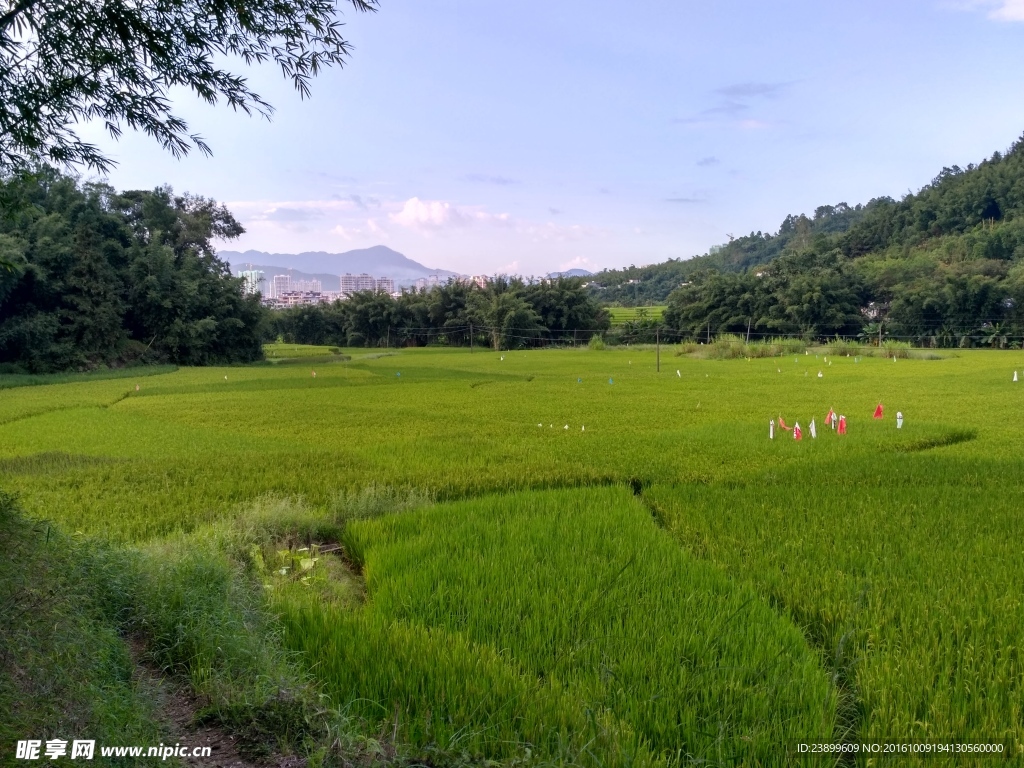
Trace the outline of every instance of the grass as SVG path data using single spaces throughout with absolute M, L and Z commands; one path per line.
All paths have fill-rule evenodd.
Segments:
M 613 326 L 622 325 L 626 323 L 644 319 L 655 321 L 660 320 L 668 305 L 656 305 L 658 306 L 638 307 L 607 307 L 606 310 L 610 315 Z
M 267 359 L 273 361 L 288 359 L 327 358 L 334 356 L 339 356 L 343 354 L 343 349 L 335 346 L 325 346 L 294 344 L 277 342 L 265 344 L 263 348 Z
M 313 686 L 367 744 L 391 745 L 387 754 L 438 763 L 481 758 L 544 764 L 788 764 L 792 742 L 802 738 L 997 739 L 1018 750 L 1024 739 L 1020 527 L 1021 496 L 1014 481 L 1024 467 L 1021 352 L 970 351 L 935 361 L 828 348 L 765 357 L 749 354 L 663 355 L 661 373 L 647 348 L 510 352 L 428 349 L 362 356 L 309 371 L 303 364 L 182 370 L 139 379 L 84 380 L 10 389 L 0 401 L 0 486 L 20 493 L 25 510 L 134 563 L 126 616 L 147 627 L 154 658 L 210 695 L 222 691 L 221 717 L 240 721 L 275 697 L 271 689 Z M 769 420 L 802 424 L 805 439 L 767 438 Z M 847 416 L 850 432 L 841 438 L 822 427 L 829 407 Z M 309 573 L 272 565 L 317 559 Z M 316 559 L 288 552 L 344 546 Z M 213 591 L 201 599 L 188 591 L 198 582 Z M 809 419 L 817 419 L 818 439 L 808 438 Z M 886 419 L 870 418 L 881 401 Z
M 684 342 L 677 346 L 676 355 L 688 354 L 711 359 L 752 359 L 804 354 L 807 350 L 807 344 L 799 339 L 784 338 L 748 341 L 738 335 L 724 334 L 715 337 L 708 345 L 697 342 Z
M 2 764 L 12 764 L 14 743 L 23 739 L 94 740 L 97 765 L 124 765 L 124 760 L 103 758 L 100 747 L 190 742 L 171 730 L 158 706 L 163 698 L 148 674 L 136 673 L 138 647 L 144 647 L 143 662 L 189 684 L 202 706 L 196 714 L 196 724 L 220 726 L 231 735 L 243 756 L 258 760 L 270 754 L 302 753 L 314 767 L 330 762 L 342 748 L 350 756 L 367 753 L 367 745 L 344 713 L 324 707 L 319 695 L 280 641 L 284 630 L 269 609 L 250 559 L 242 556 L 283 536 L 323 532 L 309 510 L 289 499 L 264 500 L 191 536 L 170 537 L 130 551 L 63 534 L 51 526 L 24 518 L 13 496 L 0 492 L 0 537 L 6 556 L 0 564 L 0 601 L 5 615 L 0 630 L 0 737 Z M 157 764 L 163 761 L 142 759 L 134 763 Z M 128 639 L 136 650 L 129 654 Z
M 835 693 L 800 632 L 719 570 L 689 557 L 661 533 L 646 507 L 625 487 L 513 494 L 440 505 L 349 526 L 345 535 L 347 550 L 365 574 L 369 599 L 362 611 L 324 618 L 316 607 L 298 615 L 291 608 L 289 636 L 294 647 L 305 650 L 339 703 L 357 699 L 366 718 L 392 713 L 391 702 L 400 701 L 410 742 L 465 746 L 499 757 L 512 757 L 509 745 L 525 742 L 551 754 L 563 747 L 589 765 L 583 746 L 590 738 L 603 739 L 602 753 L 624 761 L 761 760 L 798 736 L 830 737 L 834 729 Z M 390 667 L 373 664 L 376 644 L 368 644 L 363 662 L 352 660 L 353 642 L 343 637 L 370 629 L 403 658 L 418 655 L 417 627 L 445 642 L 402 674 L 406 661 Z M 464 670 L 450 662 L 448 643 L 457 638 L 495 684 L 466 683 Z M 588 724 L 588 712 L 603 726 L 595 732 Z
M 969 457 L 915 453 L 884 464 L 868 458 L 847 462 L 840 474 L 829 465 L 811 464 L 763 474 L 735 487 L 690 488 L 658 486 L 648 493 L 683 546 L 756 588 L 763 599 L 805 629 L 848 696 L 850 725 L 858 739 L 942 740 L 950 733 L 965 741 L 1000 741 L 1021 748 L 1024 732 L 1017 712 L 1024 697 L 1024 668 L 1015 650 L 1024 643 L 1024 607 L 1018 586 L 1024 578 L 1024 566 L 1015 554 L 1024 533 L 1024 522 L 1019 513 L 1024 496 L 1018 487 L 1007 487 L 1004 478 L 1017 462 L 983 462 Z M 982 498 L 985 514 L 971 515 Z
M 115 369 L 103 369 L 80 373 L 31 374 L 25 373 L 0 373 L 0 390 L 18 387 L 59 384 L 71 384 L 85 382 L 127 379 L 136 379 L 170 373 L 178 370 L 177 366 L 171 365 L 155 365 L 153 366 L 139 366 Z
M 102 744 L 157 744 L 165 738 L 143 693 L 132 682 L 133 665 L 121 636 L 111 604 L 100 598 L 117 580 L 118 567 L 108 561 L 101 550 L 69 538 L 45 524 L 34 523 L 22 515 L 13 496 L 0 491 L 0 542 L 5 554 L 0 560 L 0 712 L 0 742 L 3 746 L 2 763 L 12 765 L 16 740 L 90 739 Z

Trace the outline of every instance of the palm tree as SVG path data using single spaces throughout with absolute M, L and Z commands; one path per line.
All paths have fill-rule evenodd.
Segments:
M 874 322 L 866 324 L 858 334 L 858 339 L 865 342 L 869 342 L 873 345 L 878 345 L 883 335 L 883 331 L 881 323 Z

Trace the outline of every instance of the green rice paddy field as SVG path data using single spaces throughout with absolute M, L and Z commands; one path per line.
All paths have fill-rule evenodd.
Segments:
M 621 325 L 627 322 L 634 321 L 641 319 L 660 320 L 668 305 L 656 305 L 658 306 L 640 307 L 612 307 L 606 308 L 609 314 L 613 325 Z
M 331 522 L 348 578 L 343 586 L 320 564 L 301 579 L 262 574 L 267 604 L 281 623 L 283 640 L 332 704 L 358 718 L 369 734 L 386 730 L 415 749 L 525 763 L 605 766 L 823 764 L 796 751 L 798 742 L 861 743 L 871 741 L 1001 743 L 1008 763 L 1024 748 L 1024 395 L 1023 352 L 964 351 L 938 360 L 795 356 L 756 360 L 706 360 L 663 351 L 658 374 L 653 350 L 549 350 L 506 352 L 431 349 L 372 355 L 353 349 L 265 366 L 179 370 L 156 375 L 0 389 L 0 487 L 20 493 L 22 508 L 73 533 L 134 549 L 204 535 L 259 508 L 290 510 Z M 902 764 L 966 765 L 980 758 L 948 754 L 924 759 L 902 754 Z M 783 432 L 768 440 L 768 420 L 780 416 L 803 427 L 803 441 Z M 848 417 L 848 435 L 839 436 L 822 426 L 829 407 Z M 359 498 L 396 499 L 360 513 Z M 871 418 L 880 401 L 886 418 Z

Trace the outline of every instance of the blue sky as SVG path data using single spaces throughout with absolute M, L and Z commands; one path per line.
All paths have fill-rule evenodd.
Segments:
M 732 235 L 775 230 L 785 215 L 843 201 L 853 204 L 881 195 L 900 196 L 925 184 L 944 166 L 977 162 L 1024 135 L 1024 0 L 857 2 L 734 2 L 475 0 L 382 0 L 379 13 L 362 16 L 346 9 L 347 36 L 356 48 L 348 67 L 319 76 L 311 100 L 301 101 L 272 68 L 249 70 L 249 79 L 278 109 L 272 122 L 207 107 L 181 93 L 176 108 L 214 149 L 214 156 L 175 160 L 142 135 L 109 143 L 93 125 L 83 129 L 120 163 L 108 179 L 118 188 L 151 188 L 162 183 L 226 202 L 248 231 L 226 248 L 284 252 L 341 251 L 383 243 L 425 264 L 472 274 L 506 272 L 534 274 L 580 266 L 591 270 L 696 256 Z

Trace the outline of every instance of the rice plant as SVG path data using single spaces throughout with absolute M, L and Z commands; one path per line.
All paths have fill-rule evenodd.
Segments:
M 438 506 L 349 525 L 344 536 L 348 556 L 360 565 L 369 591 L 366 606 L 355 613 L 321 610 L 319 600 L 280 599 L 291 645 L 302 652 L 338 703 L 356 702 L 361 715 L 374 723 L 395 720 L 412 742 L 465 748 L 489 758 L 511 757 L 525 745 L 541 757 L 555 758 L 564 749 L 587 764 L 584 743 L 603 738 L 602 758 L 622 766 L 637 757 L 672 764 L 699 762 L 717 764 L 764 760 L 799 737 L 832 738 L 837 695 L 798 628 L 780 618 L 750 590 L 739 589 L 717 569 L 690 558 L 661 533 L 647 509 L 625 488 L 513 494 Z
M 215 604 L 179 615 L 198 663 L 230 647 L 237 681 L 261 655 L 240 639 L 260 604 L 231 580 L 257 579 L 256 554 L 268 564 L 284 550 L 343 544 L 346 557 L 262 590 L 284 626 L 267 636 L 292 648 L 316 686 L 370 735 L 387 732 L 436 763 L 464 753 L 513 761 L 539 755 L 552 764 L 788 764 L 795 738 L 993 739 L 1020 749 L 1022 697 L 1019 492 L 1014 480 L 1024 468 L 1024 359 L 1019 352 L 968 350 L 940 359 L 862 355 L 854 346 L 801 347 L 739 346 L 746 354 L 660 356 L 647 347 L 516 352 L 423 349 L 314 366 L 295 364 L 169 371 L 150 377 L 74 381 L 4 389 L 0 402 L 0 486 L 19 492 L 24 509 L 88 540 L 104 539 L 156 580 L 143 592 L 156 638 L 178 638 L 171 614 L 190 579 L 223 586 L 220 595 L 249 595 L 219 631 Z M 848 417 L 849 432 L 841 437 L 823 424 L 829 408 Z M 803 440 L 778 428 L 779 417 L 802 424 Z

